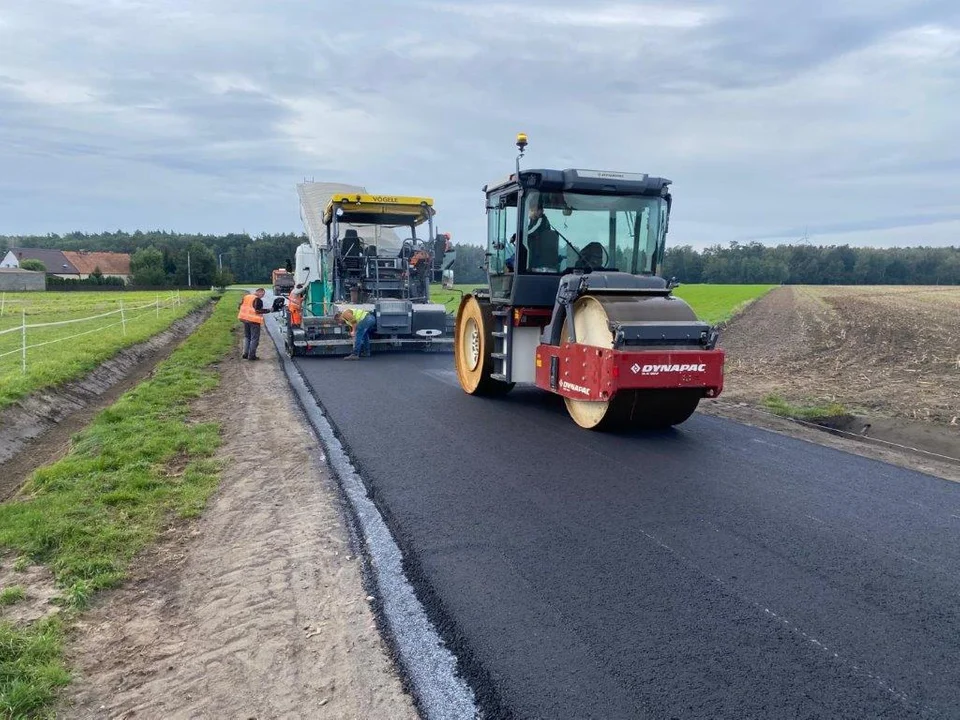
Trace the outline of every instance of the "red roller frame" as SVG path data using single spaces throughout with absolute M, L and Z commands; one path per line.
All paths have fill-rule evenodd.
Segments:
M 573 399 L 596 401 L 610 400 L 618 390 L 702 388 L 706 397 L 718 397 L 723 389 L 724 350 L 684 351 L 634 351 L 614 350 L 576 344 L 558 346 L 539 344 L 535 356 L 536 369 L 535 382 L 542 389 Z M 551 366 L 556 356 L 556 386 L 551 386 Z

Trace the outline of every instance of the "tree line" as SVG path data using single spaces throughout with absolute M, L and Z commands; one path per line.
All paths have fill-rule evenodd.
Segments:
M 761 283 L 839 285 L 960 285 L 960 247 L 943 247 L 881 248 L 795 244 L 768 246 L 756 242 L 747 244 L 732 242 L 726 247 L 717 244 L 698 252 L 689 245 L 670 247 L 666 250 L 662 275 L 686 283 Z
M 661 275 L 686 283 L 882 284 L 960 285 L 960 247 L 873 248 L 800 244 L 768 246 L 756 242 L 745 244 L 731 242 L 727 247 L 717 244 L 699 251 L 688 245 L 667 247 Z M 272 270 L 294 262 L 296 248 L 307 239 L 303 234 L 261 234 L 255 237 L 247 234 L 206 235 L 154 231 L 130 233 L 119 231 L 93 234 L 78 233 L 36 236 L 0 236 L 0 257 L 11 247 L 35 247 L 68 250 L 131 252 L 134 285 L 152 287 L 187 287 L 187 256 L 189 255 L 191 285 L 199 288 L 236 282 L 269 284 Z M 477 284 L 485 282 L 485 249 L 478 245 L 456 243 L 457 259 L 454 267 L 456 283 Z
M 688 245 L 667 247 L 661 275 L 666 278 L 675 277 L 681 283 L 767 284 L 926 285 L 960 285 L 960 247 L 867 248 L 843 246 L 816 246 L 805 244 L 768 246 L 758 243 L 741 244 L 733 241 L 726 247 L 717 244 L 699 251 Z M 484 282 L 484 248 L 470 245 L 457 245 L 456 282 L 468 284 Z
M 234 282 L 268 284 L 273 270 L 294 262 L 296 248 L 307 239 L 305 235 L 292 233 L 251 235 L 241 233 L 221 235 L 187 234 L 164 231 L 137 231 L 132 233 L 118 231 L 89 234 L 84 233 L 52 234 L 37 236 L 0 236 L 0 257 L 11 247 L 30 247 L 77 251 L 81 250 L 131 253 L 132 283 L 137 286 L 162 287 L 187 287 L 189 263 L 190 285 L 201 287 L 230 284 Z
M 266 285 L 270 283 L 272 270 L 294 264 L 296 248 L 308 240 L 305 234 L 261 234 L 256 237 L 244 234 L 209 235 L 176 233 L 164 231 L 138 231 L 131 233 L 119 231 L 92 234 L 72 233 L 63 235 L 51 234 L 39 236 L 0 236 L 0 258 L 12 247 L 30 247 L 77 251 L 81 250 L 131 253 L 132 285 L 140 287 L 187 287 L 188 253 L 191 284 L 195 287 L 219 286 L 237 283 Z M 484 252 L 479 246 L 454 244 L 459 256 L 454 271 L 462 282 L 482 282 L 485 277 L 481 268 Z M 64 280 L 63 285 L 83 283 L 88 281 Z M 465 280 L 459 277 L 460 272 L 466 273 Z

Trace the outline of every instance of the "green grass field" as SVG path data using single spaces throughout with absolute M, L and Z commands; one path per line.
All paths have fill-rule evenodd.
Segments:
M 748 302 L 760 297 L 774 287 L 774 285 L 738 285 L 699 284 L 695 285 L 682 285 L 674 291 L 674 294 L 688 302 L 701 320 L 712 323 L 718 323 L 729 319 Z M 445 304 L 448 310 L 455 312 L 461 299 L 461 293 L 469 292 L 482 284 L 462 284 L 454 286 L 457 291 L 444 290 L 439 285 L 431 287 L 431 301 Z
M 0 297 L 0 409 L 39 389 L 60 384 L 81 377 L 124 348 L 146 340 L 204 303 L 212 294 L 208 291 L 179 292 L 179 303 L 175 302 L 176 293 L 134 292 L 61 292 L 3 293 Z M 51 327 L 27 328 L 26 374 L 22 372 L 22 334 L 20 329 L 24 316 L 28 325 L 73 320 L 78 322 Z M 155 304 L 159 298 L 162 305 L 159 313 Z M 81 320 L 106 313 L 112 314 L 87 320 Z M 123 303 L 123 317 L 118 311 Z
M 219 465 L 213 456 L 221 441 L 218 423 L 186 423 L 190 401 L 213 389 L 220 382 L 218 372 L 209 366 L 223 357 L 234 343 L 232 331 L 236 324 L 236 297 L 232 292 L 220 301 L 212 316 L 155 370 L 155 374 L 98 415 L 75 439 L 66 457 L 37 471 L 28 482 L 22 498 L 0 505 L 0 549 L 17 552 L 21 568 L 28 562 L 49 566 L 62 593 L 57 601 L 63 608 L 61 615 L 24 626 L 0 621 L 0 717 L 45 717 L 58 689 L 70 680 L 62 658 L 62 642 L 79 610 L 83 609 L 98 590 L 116 585 L 125 577 L 127 566 L 135 554 L 152 542 L 171 517 L 196 517 L 219 482 Z M 0 596 L 0 602 L 21 602 L 23 593 L 8 587 Z
M 694 284 L 682 285 L 674 290 L 674 294 L 687 302 L 701 320 L 711 323 L 718 323 L 728 320 L 743 308 L 747 303 L 760 297 L 776 286 L 772 285 L 751 285 Z

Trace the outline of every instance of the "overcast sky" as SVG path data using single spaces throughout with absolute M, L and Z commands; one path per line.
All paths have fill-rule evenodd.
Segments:
M 432 195 L 437 203 L 439 226 L 461 242 L 482 242 L 485 231 L 482 185 L 512 171 L 517 130 L 530 135 L 526 167 L 578 167 L 645 172 L 674 180 L 671 244 L 764 240 L 887 245 L 960 245 L 960 1 L 838 0 L 828 10 L 808 0 L 720 0 L 716 2 L 553 2 L 248 0 L 0 0 L 0 234 L 160 228 L 211 233 L 301 231 L 295 185 L 305 177 L 364 185 L 372 192 Z

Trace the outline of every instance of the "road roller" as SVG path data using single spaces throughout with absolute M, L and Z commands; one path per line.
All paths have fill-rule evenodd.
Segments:
M 532 385 L 563 397 L 569 415 L 579 427 L 596 430 L 669 428 L 687 421 L 702 399 L 719 397 L 723 387 L 724 352 L 717 348 L 719 329 L 699 320 L 689 305 L 672 293 L 677 284 L 660 276 L 672 203 L 670 180 L 641 173 L 575 169 L 523 169 L 519 166 L 528 142 L 525 133 L 517 136 L 516 172 L 485 187 L 488 232 L 485 268 L 488 284 L 463 295 L 455 320 L 454 359 L 460 386 L 470 396 L 503 396 L 518 384 Z

